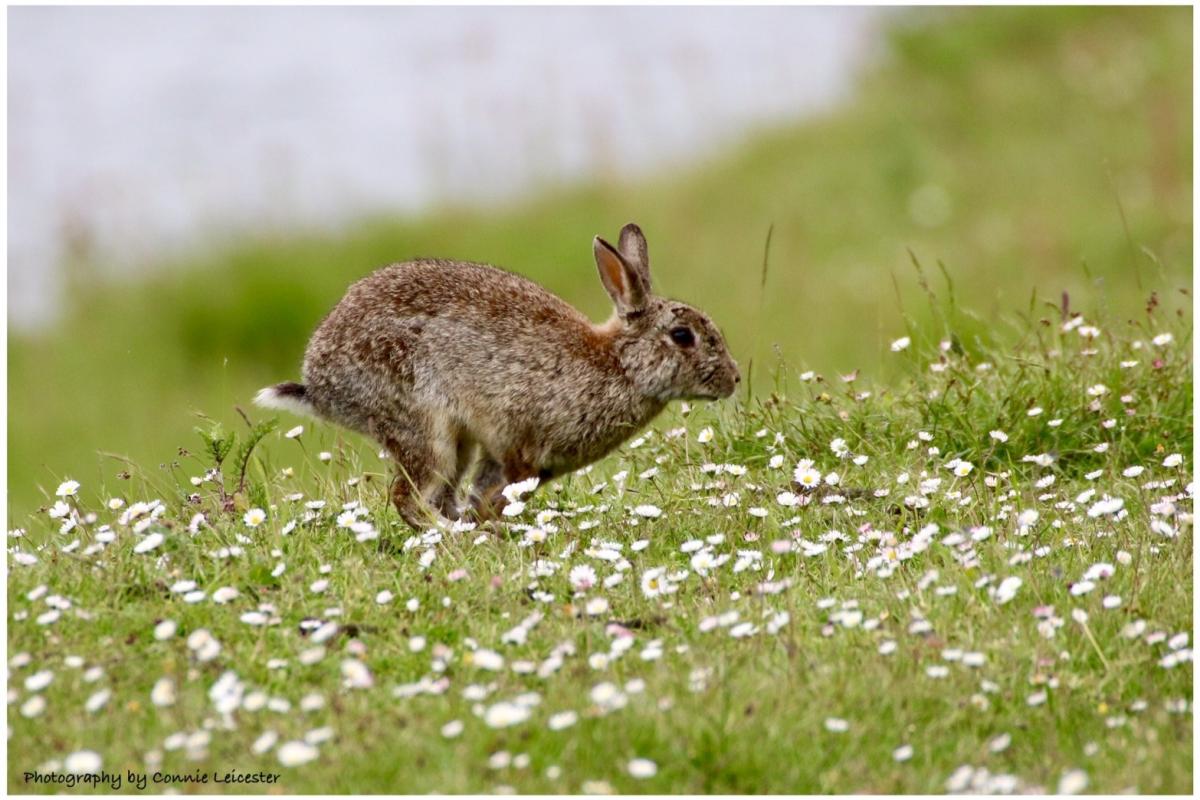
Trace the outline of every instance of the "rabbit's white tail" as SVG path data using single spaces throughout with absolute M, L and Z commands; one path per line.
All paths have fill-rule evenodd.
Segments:
M 282 410 L 305 416 L 318 417 L 316 410 L 308 399 L 305 385 L 293 382 L 285 382 L 261 389 L 254 398 L 254 403 L 261 407 Z

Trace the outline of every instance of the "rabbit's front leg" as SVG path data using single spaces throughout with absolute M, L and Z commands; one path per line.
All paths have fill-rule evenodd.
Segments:
M 496 460 L 485 454 L 481 460 L 480 467 L 473 483 L 469 501 L 469 512 L 477 522 L 483 523 L 498 517 L 507 501 L 501 492 L 506 485 L 503 466 Z
M 480 468 L 474 481 L 470 499 L 470 512 L 477 522 L 483 523 L 497 518 L 508 503 L 502 492 L 507 485 L 525 480 L 538 474 L 538 470 L 521 459 L 512 459 L 504 464 L 489 455 L 485 454 L 482 459 Z

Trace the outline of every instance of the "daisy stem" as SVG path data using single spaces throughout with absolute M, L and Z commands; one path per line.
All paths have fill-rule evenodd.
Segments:
M 1104 666 L 1106 673 L 1111 671 L 1110 664 L 1103 653 L 1088 624 L 1084 623 L 1082 626 L 1089 641 Z

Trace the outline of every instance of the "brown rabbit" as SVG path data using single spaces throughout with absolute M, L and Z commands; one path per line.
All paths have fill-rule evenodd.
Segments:
M 425 259 L 388 266 L 355 283 L 317 329 L 307 347 L 303 367 L 304 384 L 282 383 L 259 391 L 257 404 L 313 415 L 366 434 L 379 442 L 401 468 L 391 492 L 401 517 L 415 527 L 457 516 L 458 485 L 478 459 L 470 503 L 473 518 L 486 521 L 504 509 L 504 486 L 536 476 L 545 481 L 598 460 L 649 422 L 672 399 L 730 397 L 741 377 L 719 331 L 706 315 L 689 305 L 652 295 L 646 240 L 637 225 L 624 226 L 616 248 L 597 236 L 592 246 L 602 282 L 615 304 L 615 315 L 596 326 L 572 306 L 526 278 L 480 263 Z

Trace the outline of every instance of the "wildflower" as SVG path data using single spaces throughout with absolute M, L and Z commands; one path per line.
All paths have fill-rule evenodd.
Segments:
M 1102 499 L 1093 504 L 1088 510 L 1087 515 L 1094 518 L 1106 515 L 1118 513 L 1124 506 L 1124 501 L 1119 498 L 1112 498 L 1106 495 Z
M 996 429 L 989 432 L 990 438 L 1002 443 L 1007 442 L 1009 437 L 1004 431 Z
M 709 570 L 714 569 L 717 565 L 717 561 L 713 554 L 710 550 L 705 549 L 698 552 L 693 556 L 690 562 L 692 569 L 702 576 L 706 576 Z
M 906 336 L 897 339 L 892 342 L 890 347 L 892 352 L 900 352 L 908 348 L 911 343 L 910 337 Z
M 665 593 L 670 593 L 672 589 L 670 582 L 665 579 L 664 574 L 665 570 L 662 568 L 655 568 L 644 573 L 642 577 L 641 588 L 644 595 L 648 598 L 653 598 Z
M 657 772 L 657 766 L 655 762 L 644 758 L 634 758 L 628 763 L 627 768 L 630 776 L 639 779 L 644 779 L 653 777 Z
M 824 726 L 829 732 L 839 733 L 846 732 L 849 728 L 849 723 L 844 719 L 833 717 L 829 717 L 824 722 Z
M 278 734 L 272 730 L 267 730 L 255 740 L 251 747 L 252 752 L 258 755 L 262 755 L 274 747 L 278 740 Z
M 656 518 L 662 515 L 662 510 L 655 505 L 648 504 L 644 505 L 639 505 L 634 508 L 633 512 L 635 515 L 647 518 Z
M 556 731 L 562 730 L 575 724 L 578 719 L 578 714 L 573 711 L 566 711 L 553 714 L 548 721 L 548 726 L 551 730 Z
M 580 592 L 595 587 L 597 580 L 595 569 L 588 565 L 578 565 L 571 570 L 569 574 L 568 579 L 573 588 Z
M 102 763 L 101 757 L 93 751 L 87 750 L 81 750 L 72 753 L 64 759 L 64 767 L 67 772 L 75 774 L 95 773 L 100 771 Z
M 55 494 L 59 497 L 75 496 L 77 493 L 80 485 L 77 481 L 71 480 L 66 480 L 57 487 Z
M 46 688 L 52 681 L 54 677 L 54 673 L 48 670 L 44 670 L 27 677 L 24 683 L 26 690 L 33 692 L 37 692 Z
M 699 433 L 697 437 L 698 442 L 705 443 L 711 442 L 714 436 L 714 430 L 710 427 L 704 427 Z
M 347 686 L 351 688 L 371 688 L 374 684 L 373 676 L 365 664 L 356 659 L 345 659 L 341 664 L 341 672 Z
M 285 437 L 289 439 L 294 439 L 300 437 L 304 431 L 304 427 L 301 425 L 297 425 L 285 433 Z
M 1088 784 L 1088 778 L 1087 773 L 1082 770 L 1074 769 L 1063 774 L 1059 781 L 1057 793 L 1061 795 L 1070 795 L 1077 794 L 1085 790 Z
M 1100 397 L 1108 393 L 1109 391 L 1108 387 L 1103 384 L 1098 383 L 1088 388 L 1087 391 L 1088 396 L 1095 397 Z
M 903 763 L 911 759 L 914 751 L 912 745 L 902 745 L 893 751 L 892 756 L 895 761 Z
M 793 475 L 795 482 L 805 489 L 812 489 L 820 484 L 822 476 L 820 472 L 815 469 L 811 460 L 805 459 L 799 462 L 794 470 Z
M 1154 345 L 1158 347 L 1165 347 L 1174 341 L 1173 334 L 1168 332 L 1157 335 L 1151 340 Z
M 171 679 L 165 677 L 159 679 L 155 684 L 151 693 L 151 700 L 154 705 L 160 707 L 164 707 L 174 705 L 176 698 L 175 685 Z
M 246 526 L 253 528 L 258 526 L 266 520 L 267 516 L 266 512 L 259 508 L 252 508 L 245 513 L 243 519 Z
M 1178 466 L 1182 463 L 1183 459 L 1182 455 L 1178 453 L 1174 453 L 1167 456 L 1162 463 L 1164 467 L 1172 468 Z
M 511 504 L 516 504 L 523 496 L 532 492 L 538 487 L 540 480 L 536 475 L 526 480 L 506 485 L 502 490 L 502 494 L 507 501 Z
M 213 601 L 218 604 L 225 604 L 238 597 L 239 593 L 236 588 L 226 586 L 220 588 L 213 592 L 212 597 Z
M 953 467 L 953 471 L 956 477 L 965 477 L 970 474 L 973 469 L 973 465 L 970 462 L 961 461 Z
M 95 713 L 105 706 L 111 698 L 111 691 L 106 688 L 96 692 L 89 697 L 85 704 L 85 709 L 90 713 Z
M 1004 604 L 1012 600 L 1023 583 L 1022 578 L 1015 576 L 1010 576 L 1002 581 L 995 591 L 995 600 L 997 604 Z
M 39 694 L 28 699 L 20 708 L 20 713 L 27 718 L 34 718 L 41 715 L 45 710 L 47 703 L 44 697 Z
M 314 760 L 319 755 L 316 747 L 304 741 L 290 741 L 279 747 L 277 753 L 277 757 L 281 764 L 288 767 L 300 766 Z
M 134 552 L 138 554 L 143 554 L 158 547 L 165 540 L 161 533 L 156 532 L 147 536 L 134 547 Z
M 499 702 L 487 709 L 484 715 L 484 722 L 491 728 L 501 728 L 510 727 L 525 721 L 530 717 L 530 711 L 527 707 L 510 702 Z

